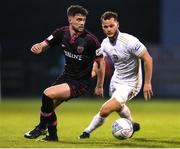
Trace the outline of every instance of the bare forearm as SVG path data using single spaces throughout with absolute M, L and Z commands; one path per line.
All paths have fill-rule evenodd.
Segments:
M 153 66 L 153 62 L 152 57 L 148 54 L 150 53 L 146 52 L 143 57 L 144 63 L 145 78 L 144 81 L 144 88 L 143 86 L 144 97 L 146 101 L 152 97 L 153 96 L 153 92 L 151 83 L 152 77 Z
M 146 84 L 150 84 L 152 79 L 153 65 L 153 61 L 151 57 L 147 60 L 143 62 L 145 63 L 144 64 L 145 78 L 144 83 Z
M 96 87 L 103 87 L 105 74 L 105 64 L 104 59 L 101 59 L 101 60 L 97 62 L 97 66 L 98 64 L 97 69 L 97 82 Z

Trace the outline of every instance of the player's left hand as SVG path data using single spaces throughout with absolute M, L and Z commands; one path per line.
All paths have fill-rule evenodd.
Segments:
M 153 95 L 152 86 L 149 82 L 149 84 L 145 83 L 144 86 L 143 90 L 144 94 L 144 97 L 146 101 L 150 99 Z
M 105 96 L 103 94 L 104 90 L 103 92 L 103 87 L 96 87 L 95 90 L 95 95 L 100 96 Z

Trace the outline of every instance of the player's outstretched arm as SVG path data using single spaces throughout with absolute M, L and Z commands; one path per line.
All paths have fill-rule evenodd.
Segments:
M 144 97 L 146 101 L 152 97 L 153 95 L 151 80 L 152 78 L 153 64 L 153 60 L 151 56 L 150 55 L 147 50 L 146 51 L 142 56 L 141 58 L 144 62 L 144 69 L 145 73 L 144 84 L 143 90 L 144 94 Z
M 44 51 L 48 48 L 49 48 L 49 46 L 46 41 L 42 41 L 42 42 L 34 44 L 31 49 L 31 50 L 34 54 L 38 54 Z

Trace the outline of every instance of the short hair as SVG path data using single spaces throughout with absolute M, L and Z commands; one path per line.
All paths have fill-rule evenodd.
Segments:
M 114 18 L 117 22 L 118 20 L 118 14 L 115 12 L 111 11 L 108 11 L 104 12 L 101 16 L 100 20 L 102 21 L 103 20 L 108 20 L 112 18 Z
M 76 14 L 80 14 L 84 16 L 87 16 L 88 14 L 88 10 L 81 6 L 77 5 L 71 5 L 67 10 L 67 16 L 75 16 Z

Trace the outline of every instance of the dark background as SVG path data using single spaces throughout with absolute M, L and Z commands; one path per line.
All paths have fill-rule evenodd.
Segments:
M 97 1 L 93 0 L 89 1 L 78 0 L 74 1 L 62 0 L 36 0 L 26 1 L 22 0 L 14 1 L 7 0 L 5 1 L 1 1 L 0 9 L 1 21 L 0 33 L 1 85 L 1 93 L 3 97 L 16 96 L 39 96 L 44 89 L 52 83 L 58 73 L 61 73 L 62 69 L 62 53 L 60 48 L 53 48 L 40 55 L 34 55 L 29 51 L 32 45 L 43 40 L 51 34 L 54 29 L 63 26 L 68 25 L 66 14 L 66 10 L 70 5 L 75 4 L 81 5 L 85 7 L 89 10 L 89 14 L 86 25 L 87 29 L 96 35 L 101 42 L 104 37 L 99 19 L 103 12 L 109 10 L 119 12 L 120 30 L 123 32 L 129 33 L 135 36 L 146 45 L 154 60 L 153 87 L 155 97 L 180 97 L 180 75 L 179 60 L 180 56 L 179 47 L 180 40 L 179 36 L 180 32 L 179 28 L 180 24 L 180 0 L 174 0 L 173 1 L 167 0 L 110 0 Z M 108 91 L 108 81 L 106 81 L 106 96 Z

